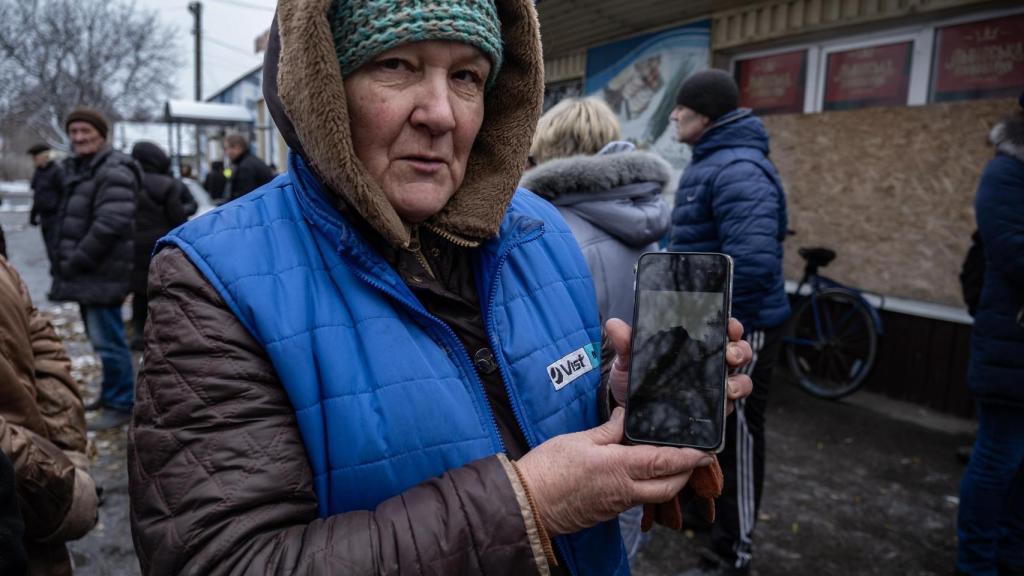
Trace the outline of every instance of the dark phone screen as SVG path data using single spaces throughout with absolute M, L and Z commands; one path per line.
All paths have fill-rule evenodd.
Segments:
M 723 427 L 726 377 L 725 348 L 727 343 L 728 297 L 730 292 L 731 266 L 727 257 L 719 254 L 691 254 L 656 253 L 644 255 L 638 262 L 633 340 L 626 427 L 627 436 L 633 441 L 689 446 L 713 450 L 721 444 Z

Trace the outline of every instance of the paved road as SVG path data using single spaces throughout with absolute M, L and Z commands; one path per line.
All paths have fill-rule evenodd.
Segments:
M 761 576 L 802 575 L 921 575 L 950 573 L 954 555 L 957 484 L 962 468 L 953 456 L 955 448 L 970 441 L 970 423 L 936 416 L 920 408 L 861 393 L 847 403 L 822 402 L 802 394 L 782 375 L 774 382 L 768 417 L 768 471 L 756 542 L 754 574 Z M 137 575 L 129 531 L 123 431 L 91 436 L 97 452 L 93 472 L 107 492 L 98 528 L 71 546 L 80 575 Z M 78 377 L 86 382 L 96 375 L 96 368 L 73 307 L 55 307 L 44 302 L 48 283 L 45 259 L 37 229 L 25 227 L 26 214 L 0 212 L 0 222 L 8 236 L 12 260 L 25 276 L 33 295 L 54 318 L 74 360 Z M 633 572 L 642 576 L 673 575 L 693 564 L 701 534 L 654 530 L 653 539 L 640 556 Z M 96 394 L 91 386 L 85 386 L 86 395 Z

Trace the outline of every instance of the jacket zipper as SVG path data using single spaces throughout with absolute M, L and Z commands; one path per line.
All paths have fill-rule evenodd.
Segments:
M 494 317 L 494 301 L 496 296 L 500 271 L 512 250 L 522 245 L 539 238 L 543 235 L 543 228 L 541 227 L 527 234 L 513 242 L 502 252 L 492 274 L 493 280 L 487 304 L 486 328 L 488 339 L 493 350 L 499 351 L 494 335 L 496 327 Z M 501 373 L 506 392 L 509 398 L 516 421 L 522 431 L 530 449 L 535 447 L 522 415 L 518 398 L 514 393 L 511 386 L 511 375 L 508 368 L 504 362 L 502 353 L 498 352 L 494 354 Z M 574 564 L 569 562 L 570 557 L 567 540 L 561 536 L 553 537 L 554 542 L 562 556 L 562 561 L 568 571 L 572 574 L 576 574 L 577 570 Z
M 424 309 L 418 307 L 407 301 L 405 297 L 375 280 L 356 267 L 352 267 L 353 272 L 365 282 L 382 292 L 389 295 L 408 311 L 425 317 L 444 330 L 448 340 L 444 348 L 449 357 L 453 351 L 461 356 L 462 364 L 462 370 L 467 372 L 478 390 L 482 392 L 482 405 L 489 417 L 501 452 L 506 453 L 507 449 L 502 439 L 496 418 L 487 400 L 483 385 L 473 365 L 469 355 L 453 330 L 444 322 Z
M 422 247 L 420 237 L 420 230 L 419 225 L 414 225 L 411 230 L 409 246 L 407 250 L 412 253 L 422 267 L 432 279 L 437 279 L 428 261 L 422 252 Z
M 494 318 L 494 301 L 496 296 L 501 269 L 513 249 L 538 238 L 543 234 L 543 230 L 538 228 L 513 241 L 502 251 L 491 275 L 493 279 L 487 302 L 486 323 L 486 330 L 489 343 L 493 351 L 500 351 L 494 336 L 496 328 Z M 502 354 L 499 352 L 494 355 L 502 376 L 503 383 L 511 404 L 516 421 L 523 433 L 529 448 L 533 448 L 534 444 L 529 437 L 529 432 L 525 426 L 518 400 L 514 394 L 511 385 L 511 375 L 502 358 Z
M 481 243 L 477 241 L 468 240 L 457 236 L 452 233 L 440 228 L 435 225 L 423 224 L 428 230 L 451 243 L 464 248 L 472 248 L 479 247 Z

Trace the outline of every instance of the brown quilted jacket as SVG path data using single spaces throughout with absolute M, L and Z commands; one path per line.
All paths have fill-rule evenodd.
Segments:
M 71 574 L 70 558 L 64 543 L 82 536 L 95 525 L 97 504 L 94 482 L 87 472 L 85 425 L 82 402 L 75 383 L 70 374 L 70 363 L 58 338 L 49 324 L 32 304 L 26 287 L 15 270 L 6 259 L 0 257 L 0 402 L 0 448 L 11 460 L 15 469 L 19 507 L 25 522 L 25 545 L 30 561 L 30 574 Z

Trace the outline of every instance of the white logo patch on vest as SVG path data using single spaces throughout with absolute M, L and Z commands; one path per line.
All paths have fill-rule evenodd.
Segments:
M 589 344 L 572 352 L 554 362 L 547 367 L 548 375 L 556 391 L 560 390 L 575 380 L 589 372 L 599 365 L 599 347 L 594 344 Z

